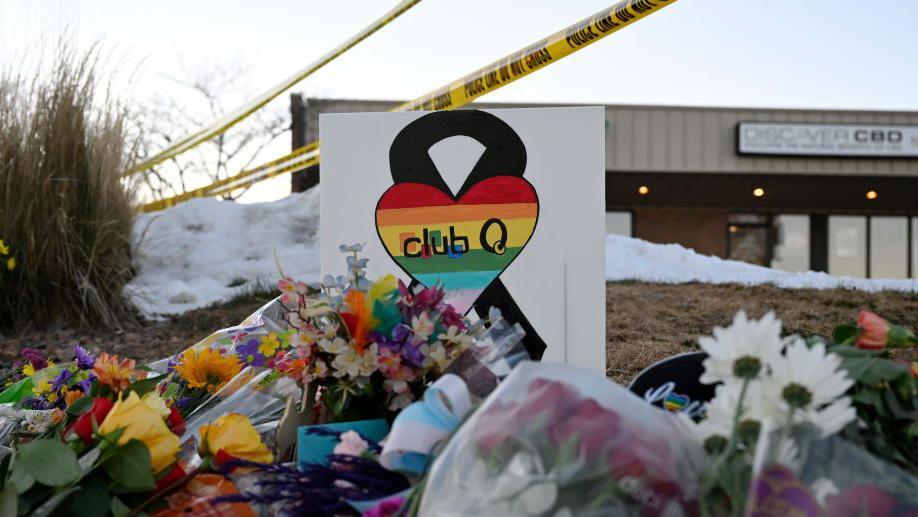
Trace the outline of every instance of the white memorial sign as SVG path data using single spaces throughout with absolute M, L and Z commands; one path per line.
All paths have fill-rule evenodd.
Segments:
M 526 346 L 531 355 L 550 361 L 567 362 L 605 372 L 604 201 L 604 109 L 597 107 L 387 113 L 329 114 L 319 116 L 322 151 L 321 180 L 321 234 L 323 274 L 342 274 L 340 244 L 367 243 L 362 256 L 369 259 L 368 277 L 392 273 L 404 281 L 445 287 L 447 299 L 460 311 L 485 315 L 491 305 L 500 308 L 508 321 L 521 323 L 527 331 Z

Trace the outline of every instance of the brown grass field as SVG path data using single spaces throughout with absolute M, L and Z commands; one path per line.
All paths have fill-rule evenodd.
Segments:
M 854 320 L 859 309 L 867 308 L 896 323 L 918 329 L 918 293 L 882 292 L 878 293 L 844 290 L 794 290 L 765 286 L 714 285 L 697 283 L 676 285 L 633 282 L 607 283 L 607 374 L 617 382 L 626 383 L 644 367 L 668 356 L 695 349 L 698 337 L 709 334 L 714 326 L 728 324 L 737 310 L 744 309 L 756 318 L 773 309 L 784 322 L 785 333 L 816 334 L 829 335 L 836 324 Z M 70 345 L 80 343 L 96 351 L 104 351 L 145 361 L 167 357 L 193 344 L 215 330 L 236 324 L 273 296 L 263 294 L 245 296 L 219 307 L 192 311 L 167 321 L 133 326 L 121 332 L 113 332 L 100 329 L 60 329 L 30 333 L 17 337 L 0 338 L 0 364 L 7 365 L 16 357 L 21 347 L 29 346 L 46 349 L 64 361 L 70 358 Z M 901 358 L 918 361 L 918 349 L 896 353 Z

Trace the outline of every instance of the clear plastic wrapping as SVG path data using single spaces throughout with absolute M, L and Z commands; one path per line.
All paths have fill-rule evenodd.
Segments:
M 420 515 L 456 516 L 539 515 L 557 516 L 626 515 L 691 515 L 697 513 L 697 476 L 703 467 L 704 453 L 673 415 L 653 407 L 601 375 L 569 366 L 528 362 L 520 364 L 461 426 L 431 467 L 420 505 Z

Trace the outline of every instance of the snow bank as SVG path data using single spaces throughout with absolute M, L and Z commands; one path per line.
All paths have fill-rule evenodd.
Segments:
M 125 289 L 126 293 L 147 317 L 156 318 L 226 301 L 240 293 L 258 286 L 273 286 L 279 277 L 275 255 L 286 274 L 307 282 L 319 279 L 319 192 L 314 190 L 273 202 L 253 204 L 242 204 L 206 199 L 197 199 L 161 212 L 138 216 L 134 226 L 134 252 L 137 275 Z M 792 273 L 699 254 L 676 244 L 661 245 L 626 237 L 609 235 L 606 242 L 606 276 L 608 280 L 634 280 L 665 283 L 703 282 L 708 283 L 770 284 L 786 288 L 846 288 L 873 291 L 885 290 L 918 291 L 918 280 L 861 279 L 831 276 L 824 273 Z
M 139 216 L 134 223 L 133 236 L 134 265 L 137 275 L 125 288 L 125 292 L 145 316 L 154 319 L 226 301 L 243 292 L 262 286 L 272 287 L 279 278 L 278 262 L 286 275 L 309 281 L 317 279 L 319 274 L 319 189 L 309 192 L 266 203 L 244 204 L 207 199 L 196 199 L 163 211 Z
M 611 280 L 636 280 L 660 283 L 685 283 L 692 282 L 715 283 L 735 283 L 747 285 L 770 284 L 784 288 L 810 288 L 814 289 L 847 288 L 874 292 L 884 290 L 907 291 L 918 291 L 918 280 L 882 279 L 863 279 L 848 277 L 838 277 L 812 271 L 799 273 L 783 271 L 736 261 L 699 254 L 678 244 L 656 244 L 628 237 L 609 235 L 606 241 L 606 279 Z

